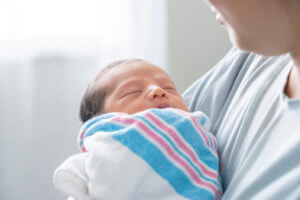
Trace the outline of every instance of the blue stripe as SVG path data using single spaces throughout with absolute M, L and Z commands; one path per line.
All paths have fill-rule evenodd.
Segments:
M 210 146 L 214 149 L 215 146 L 214 145 L 212 138 L 208 136 L 209 142 L 210 142 Z
M 144 122 L 149 126 L 157 133 L 163 137 L 167 142 L 170 146 L 171 145 L 173 150 L 178 153 L 181 157 L 182 158 L 188 162 L 191 167 L 195 169 L 198 175 L 200 175 L 200 177 L 212 183 L 217 187 L 219 187 L 219 185 L 217 181 L 215 179 L 207 177 L 207 176 L 203 174 L 200 170 L 194 163 L 190 158 L 183 153 L 183 150 L 177 148 L 173 141 L 171 140 L 169 136 L 164 133 L 154 125 L 150 122 L 142 115 L 137 115 L 136 117 Z M 190 146 L 189 148 L 191 148 Z M 201 160 L 201 157 L 200 158 Z M 202 161 L 203 163 L 203 160 Z
M 79 139 L 79 147 L 81 148 L 83 144 L 83 142 L 85 138 L 94 134 L 98 131 L 102 131 L 102 127 L 101 126 L 105 125 L 106 121 L 105 120 L 108 119 L 109 119 L 116 115 L 117 114 L 109 113 L 108 114 L 104 114 L 93 118 L 84 123 L 82 130 L 81 128 L 80 134 L 83 132 L 85 132 L 83 139 Z M 92 126 L 97 123 L 96 127 L 90 127 Z M 111 131 L 111 129 L 106 130 L 109 131 Z M 78 136 L 80 137 L 80 135 Z M 103 121 L 104 120 L 104 123 Z
M 206 165 L 216 171 L 218 171 L 219 164 L 219 160 L 218 159 L 206 146 L 203 139 L 195 129 L 189 119 L 183 117 L 177 113 L 170 109 L 167 109 L 166 112 L 160 112 L 159 109 L 151 109 L 151 113 L 153 113 L 158 116 L 164 121 L 168 124 L 174 124 L 174 122 L 176 122 L 180 123 L 180 126 L 179 126 L 175 124 L 174 127 L 177 131 L 184 139 L 194 150 L 197 154 L 198 157 L 206 163 Z M 214 151 L 213 148 L 212 151 Z
M 95 134 L 96 133 L 101 131 L 102 132 L 107 132 L 112 134 L 116 134 L 122 129 L 124 129 L 125 128 L 120 126 L 118 127 L 112 127 L 113 125 L 111 121 L 107 121 L 103 122 L 104 121 L 100 121 L 92 127 L 87 130 L 84 136 L 84 139 Z
M 206 121 L 206 117 L 202 116 L 200 118 L 200 123 L 203 127 L 205 125 Z
M 202 199 L 214 199 L 214 197 L 208 190 L 195 186 L 186 176 L 182 171 L 166 158 L 164 154 L 153 144 L 149 141 L 136 130 L 133 127 L 130 129 L 122 129 L 124 127 L 115 126 L 111 125 L 114 130 L 121 129 L 120 131 L 115 134 L 111 135 L 112 138 L 118 141 L 128 148 L 146 162 L 150 165 L 155 172 L 156 172 L 163 178 L 174 188 L 177 193 L 189 199 L 199 200 Z
M 79 147 L 82 147 L 83 143 L 83 140 L 80 140 L 79 145 Z
M 85 130 L 92 126 L 94 124 L 102 120 L 108 119 L 113 117 L 114 116 L 116 115 L 112 113 L 107 113 L 109 114 L 104 114 L 93 118 L 87 121 L 83 126 L 83 130 Z

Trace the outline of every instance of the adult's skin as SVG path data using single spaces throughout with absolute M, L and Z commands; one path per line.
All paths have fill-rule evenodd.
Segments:
M 287 53 L 290 53 L 294 62 L 294 66 L 291 71 L 287 82 L 285 92 L 288 97 L 293 98 L 300 98 L 300 0 L 207 0 L 208 5 L 217 13 L 217 21 L 225 27 L 233 44 L 234 44 L 241 49 L 268 56 L 274 56 Z

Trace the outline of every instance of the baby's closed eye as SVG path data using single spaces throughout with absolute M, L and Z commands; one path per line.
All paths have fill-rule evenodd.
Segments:
M 176 90 L 176 88 L 172 86 L 166 86 L 164 87 L 163 88 L 163 89 L 170 90 Z
M 142 92 L 142 90 L 136 89 L 132 90 L 129 90 L 123 93 L 122 98 L 127 96 L 137 94 Z

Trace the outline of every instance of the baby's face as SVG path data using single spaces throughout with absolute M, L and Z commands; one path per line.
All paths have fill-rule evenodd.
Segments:
M 109 91 L 106 95 L 103 112 L 105 113 L 114 112 L 122 112 L 130 114 L 145 110 L 151 108 L 177 108 L 188 112 L 188 110 L 179 92 L 177 91 L 173 82 L 163 70 L 153 64 L 141 61 L 128 64 L 121 64 L 121 65 L 111 69 L 105 74 L 100 83 L 104 87 L 108 87 Z

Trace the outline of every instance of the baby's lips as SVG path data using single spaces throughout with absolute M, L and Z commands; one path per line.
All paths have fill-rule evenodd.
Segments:
M 159 105 L 158 103 L 157 108 L 161 109 L 170 107 L 171 106 L 167 103 L 162 103 L 160 104 Z

